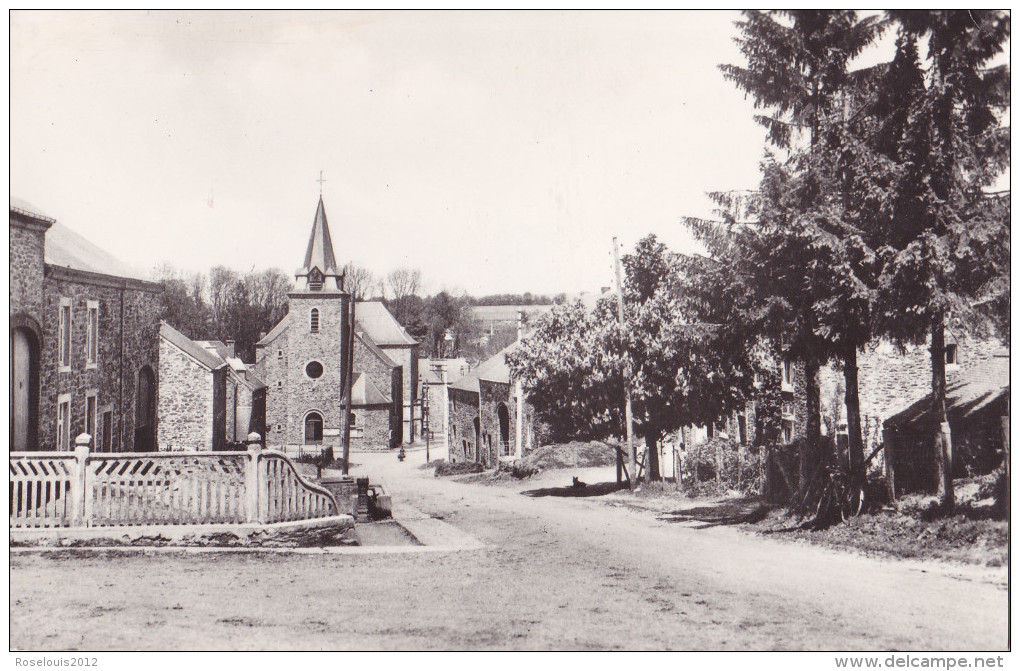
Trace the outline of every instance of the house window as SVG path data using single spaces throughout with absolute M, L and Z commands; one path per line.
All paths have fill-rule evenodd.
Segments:
M 792 390 L 793 384 L 792 377 L 793 379 L 793 374 L 792 359 L 787 358 L 782 361 L 782 390 Z
M 306 376 L 311 379 L 317 379 L 323 375 L 324 369 L 322 364 L 317 361 L 311 361 L 306 364 L 305 371 Z
M 788 419 L 784 419 L 782 425 L 782 439 L 784 443 L 788 443 L 792 442 L 794 437 L 793 426 L 793 421 Z
M 57 420 L 57 449 L 61 451 L 70 451 L 70 425 L 71 403 L 70 394 L 63 394 L 58 397 Z
M 86 368 L 97 368 L 98 360 L 99 315 L 99 303 L 96 301 L 87 301 L 87 325 L 86 348 Z
M 282 361 L 284 357 L 284 353 L 282 349 L 278 350 L 278 360 L 281 361 Z
M 90 391 L 86 397 L 85 420 L 85 431 L 92 439 L 92 445 L 95 446 L 99 443 L 96 441 L 97 435 L 97 395 L 95 391 Z
M 113 435 L 112 428 L 112 410 L 107 410 L 102 413 L 101 430 L 101 439 L 98 443 L 102 452 L 112 452 L 112 439 Z
M 66 372 L 70 371 L 71 363 L 71 322 L 72 318 L 71 303 L 70 298 L 62 298 L 60 304 L 58 322 L 58 367 L 61 372 Z
M 957 357 L 958 353 L 957 344 L 945 344 L 945 361 L 947 365 L 957 365 L 958 363 Z
M 313 333 L 319 333 L 319 310 L 316 308 L 312 308 L 310 314 L 310 331 Z
M 305 419 L 305 444 L 321 444 L 323 436 L 323 420 L 321 415 L 316 412 L 310 412 Z

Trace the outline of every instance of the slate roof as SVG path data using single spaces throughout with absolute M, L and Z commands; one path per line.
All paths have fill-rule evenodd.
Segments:
M 355 337 L 375 356 L 386 366 L 393 368 L 399 366 L 391 358 L 372 341 L 371 337 L 362 331 L 356 329 L 355 333 Z
M 207 350 L 178 331 L 162 320 L 160 326 L 160 337 L 164 339 L 195 360 L 201 365 L 209 370 L 215 370 L 228 364 L 213 353 Z
M 58 223 L 54 223 L 47 232 L 44 257 L 45 263 L 51 266 L 63 267 L 106 275 L 149 281 L 147 274 L 123 262 L 70 229 Z
M 271 343 L 284 332 L 285 332 L 289 325 L 289 315 L 286 316 L 261 339 L 256 343 L 256 347 L 261 346 L 265 346 Z
M 418 344 L 407 332 L 380 301 L 360 301 L 356 303 L 355 316 L 356 323 L 372 340 L 377 346 L 406 346 Z
M 993 403 L 1009 395 L 1009 354 L 999 354 L 965 369 L 947 375 L 946 402 L 947 414 L 953 419 L 966 420 L 981 412 Z M 931 407 L 933 397 L 929 394 L 887 419 L 883 424 L 887 427 L 894 427 L 898 429 L 922 429 L 932 426 Z
M 325 275 L 339 275 L 338 267 L 335 256 L 322 197 L 320 195 L 311 233 L 302 268 L 298 271 L 297 275 L 307 275 L 312 268 L 317 268 Z
M 51 223 L 55 222 L 55 219 L 45 214 L 38 208 L 26 201 L 18 198 L 10 197 L 9 202 L 10 210 L 27 216 L 37 220 Z
M 510 374 L 505 358 L 506 354 L 519 346 L 517 341 L 510 345 L 488 359 L 466 375 L 451 384 L 451 388 L 478 393 L 480 392 L 479 381 L 482 380 L 503 383 L 510 383 Z
M 352 407 L 362 406 L 392 404 L 392 399 L 381 391 L 378 388 L 365 373 L 358 373 L 352 384 L 351 391 Z

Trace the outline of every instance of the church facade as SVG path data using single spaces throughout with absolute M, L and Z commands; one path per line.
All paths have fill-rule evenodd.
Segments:
M 399 357 L 417 361 L 417 344 L 381 305 L 359 303 L 354 307 L 355 323 L 351 339 L 351 296 L 345 289 L 345 276 L 336 260 L 324 204 L 320 196 L 303 264 L 296 272 L 296 287 L 289 295 L 288 315 L 256 344 L 255 374 L 267 384 L 266 413 L 266 443 L 275 446 L 341 446 L 344 423 L 344 376 L 347 360 L 353 360 L 352 395 L 349 420 L 352 445 L 383 448 L 396 446 L 403 441 L 404 377 L 417 373 L 406 369 L 383 347 L 401 354 L 401 346 L 413 352 L 414 357 Z M 383 333 L 387 341 L 378 344 L 371 336 Z M 353 358 L 347 349 L 353 341 Z

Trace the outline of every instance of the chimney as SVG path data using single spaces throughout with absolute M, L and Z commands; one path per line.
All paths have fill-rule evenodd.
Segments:
M 228 356 L 232 358 L 236 358 L 235 350 L 236 342 L 232 339 L 228 339 L 225 344 L 226 344 L 228 352 Z

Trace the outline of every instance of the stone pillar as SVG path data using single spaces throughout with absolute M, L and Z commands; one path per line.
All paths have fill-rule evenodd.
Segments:
M 260 456 L 262 451 L 261 438 L 258 433 L 252 432 L 248 437 L 248 446 L 245 463 L 245 521 L 249 523 L 259 523 L 264 521 L 261 513 L 259 496 L 260 484 L 259 480 L 260 462 Z
M 71 486 L 71 525 L 79 527 L 87 526 L 91 513 L 91 502 L 87 490 L 87 463 L 89 458 L 92 436 L 86 433 L 82 433 L 75 438 L 75 463 Z

